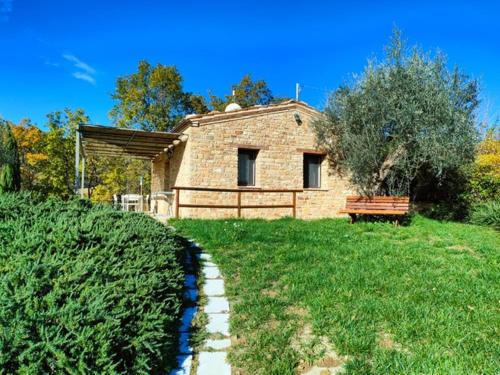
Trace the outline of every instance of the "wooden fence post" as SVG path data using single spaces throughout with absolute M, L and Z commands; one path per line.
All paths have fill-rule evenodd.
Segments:
M 175 205 L 175 218 L 179 218 L 179 209 L 180 193 L 180 189 L 174 189 L 176 190 Z
M 238 213 L 238 218 L 242 217 L 241 216 L 241 191 L 238 191 L 237 194 L 238 204 L 237 202 L 238 209 L 237 207 Z

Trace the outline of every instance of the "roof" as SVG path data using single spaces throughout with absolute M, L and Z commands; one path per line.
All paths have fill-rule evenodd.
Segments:
M 187 116 L 174 128 L 174 132 L 151 132 L 147 131 L 85 124 L 79 126 L 80 141 L 85 155 L 91 154 L 111 157 L 128 156 L 143 159 L 153 159 L 161 153 L 187 139 L 187 135 L 183 135 L 181 131 L 189 126 L 229 120 L 242 117 L 259 116 L 268 113 L 300 109 L 313 115 L 321 115 L 318 110 L 301 101 L 289 100 L 281 103 L 264 106 L 260 105 L 227 112 L 212 111 L 206 114 L 196 114 Z
M 181 131 L 191 125 L 229 120 L 235 118 L 251 116 L 258 116 L 262 114 L 300 108 L 305 111 L 310 113 L 312 115 L 321 115 L 320 111 L 304 102 L 293 100 L 288 100 L 283 102 L 264 106 L 262 105 L 258 105 L 228 112 L 213 111 L 206 114 L 195 114 L 186 116 L 179 124 L 174 127 L 174 131 Z
M 116 157 L 121 156 L 130 156 L 142 159 L 152 159 L 162 152 L 176 141 L 180 142 L 181 133 L 157 132 L 152 132 L 140 130 L 119 128 L 85 124 L 78 127 L 78 131 L 80 135 L 80 140 L 85 155 L 93 154 L 96 155 Z

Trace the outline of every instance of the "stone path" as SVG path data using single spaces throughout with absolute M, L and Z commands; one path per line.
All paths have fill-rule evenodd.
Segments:
M 201 350 L 197 355 L 198 363 L 196 375 L 231 375 L 231 368 L 228 363 L 226 351 L 231 343 L 229 336 L 229 303 L 225 295 L 224 282 L 217 266 L 213 263 L 210 255 L 203 252 L 201 248 L 194 242 L 190 240 L 190 248 L 186 257 L 186 268 L 187 272 L 184 287 L 185 308 L 183 313 L 179 330 L 180 335 L 179 346 L 179 355 L 177 356 L 178 368 L 173 370 L 170 375 L 191 375 L 194 355 L 193 349 L 189 344 L 191 333 L 191 326 L 198 309 L 197 303 L 199 294 L 197 288 L 197 280 L 192 257 L 197 256 L 205 278 L 203 286 L 203 293 L 208 298 L 203 310 L 208 315 L 208 323 L 206 327 L 209 336 Z

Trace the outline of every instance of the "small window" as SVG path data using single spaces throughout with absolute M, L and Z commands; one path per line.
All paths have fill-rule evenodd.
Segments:
M 304 181 L 303 188 L 320 188 L 320 181 L 321 177 L 320 175 L 322 156 L 314 154 L 304 154 L 303 165 L 303 183 Z
M 238 186 L 255 186 L 255 163 L 258 151 L 256 150 L 238 149 Z

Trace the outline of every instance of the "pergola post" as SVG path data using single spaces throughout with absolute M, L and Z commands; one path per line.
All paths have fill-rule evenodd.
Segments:
M 74 193 L 77 194 L 78 193 L 79 177 L 79 169 L 80 149 L 80 133 L 77 129 L 76 133 L 75 142 L 75 172 L 74 189 Z
M 84 191 L 85 173 L 85 157 L 83 157 L 82 160 L 82 170 L 81 177 L 80 192 L 80 196 L 83 200 L 84 196 Z

